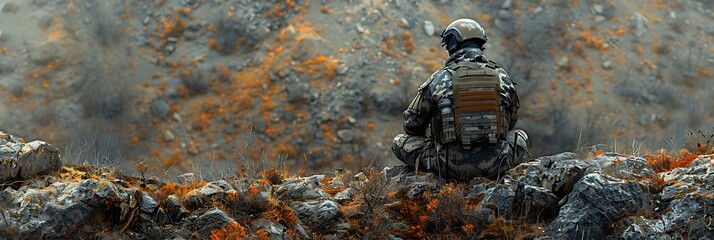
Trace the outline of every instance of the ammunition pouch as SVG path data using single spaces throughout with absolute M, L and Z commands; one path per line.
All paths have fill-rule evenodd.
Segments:
M 486 63 L 460 62 L 455 64 L 451 68 L 453 79 L 452 86 L 454 101 L 455 136 L 460 139 L 463 147 L 469 150 L 473 144 L 496 144 L 500 139 L 504 139 L 508 128 L 508 119 L 501 101 L 501 83 L 499 74 L 497 70 L 497 66 L 491 62 Z

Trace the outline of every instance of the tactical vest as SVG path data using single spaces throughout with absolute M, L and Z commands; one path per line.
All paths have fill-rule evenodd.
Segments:
M 453 99 L 442 99 L 437 103 L 441 121 L 441 132 L 439 137 L 444 144 L 459 140 L 465 149 L 470 149 L 473 144 L 494 144 L 504 137 L 508 129 L 508 123 L 504 108 L 501 103 L 501 83 L 496 64 L 492 62 L 484 63 L 478 63 L 464 61 L 449 65 L 446 69 L 452 74 L 452 85 Z

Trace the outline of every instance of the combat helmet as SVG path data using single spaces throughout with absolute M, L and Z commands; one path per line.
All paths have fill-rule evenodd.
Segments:
M 477 43 L 482 48 L 487 41 L 486 31 L 481 27 L 479 23 L 471 19 L 463 18 L 454 21 L 447 26 L 440 35 L 443 45 L 450 54 L 464 47 L 473 43 Z

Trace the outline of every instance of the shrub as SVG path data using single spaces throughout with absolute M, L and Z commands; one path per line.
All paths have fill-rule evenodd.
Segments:
M 106 61 L 100 57 L 92 56 L 85 60 L 79 68 L 79 78 L 72 86 L 77 94 L 78 102 L 83 108 L 85 115 L 99 117 L 108 120 L 114 120 L 122 116 L 131 104 L 130 100 L 135 98 L 132 87 L 127 78 L 126 80 L 121 72 L 125 66 L 113 66 L 104 64 Z
M 208 239 L 214 240 L 237 239 L 244 239 L 247 235 L 246 230 L 240 224 L 233 222 L 229 222 L 225 227 L 218 229 L 213 229 Z
M 668 152 L 664 149 L 660 149 L 657 153 L 652 153 L 650 152 L 646 153 L 645 158 L 647 161 L 647 165 L 653 169 L 657 173 L 670 171 L 676 168 L 689 166 L 699 155 L 699 154 L 689 152 L 688 150 L 682 148 L 678 152 L 674 150 Z

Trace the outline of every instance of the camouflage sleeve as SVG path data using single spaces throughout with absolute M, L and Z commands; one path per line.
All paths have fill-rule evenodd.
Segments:
M 420 86 L 417 94 L 408 107 L 403 113 L 403 126 L 406 133 L 410 135 L 422 136 L 426 136 L 426 131 L 431 121 L 432 111 L 432 105 L 429 95 L 427 87 L 432 80 L 432 77 L 429 80 Z
M 520 102 L 517 93 L 515 89 L 515 83 L 508 75 L 504 69 L 500 68 L 498 70 L 501 80 L 501 90 L 502 100 L 507 112 L 509 121 L 509 130 L 513 129 L 516 124 L 518 120 L 518 111 L 520 107 Z

